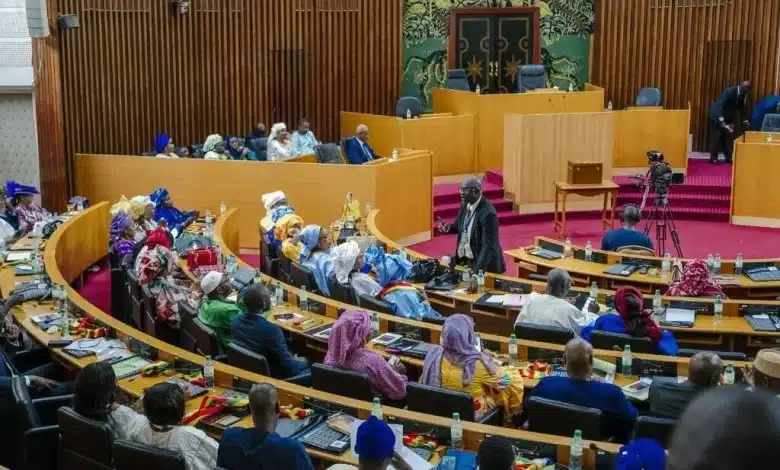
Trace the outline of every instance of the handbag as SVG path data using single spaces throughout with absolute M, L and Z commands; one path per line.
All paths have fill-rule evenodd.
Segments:
M 208 266 L 219 265 L 218 255 L 215 247 L 209 247 L 207 248 L 200 248 L 189 252 L 187 259 L 187 267 L 192 271 L 201 266 Z
M 342 219 L 347 219 L 351 216 L 354 221 L 362 220 L 362 215 L 359 201 L 354 198 L 352 192 L 348 192 L 346 198 L 345 204 L 342 211 Z
M 419 259 L 414 261 L 409 278 L 409 282 L 416 283 L 427 283 L 436 277 L 442 274 L 444 270 L 442 269 L 438 260 L 434 259 Z

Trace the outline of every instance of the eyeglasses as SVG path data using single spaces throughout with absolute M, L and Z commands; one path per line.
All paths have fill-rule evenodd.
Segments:
M 460 193 L 463 194 L 475 193 L 480 191 L 480 189 L 479 188 L 467 187 L 461 187 L 459 190 Z

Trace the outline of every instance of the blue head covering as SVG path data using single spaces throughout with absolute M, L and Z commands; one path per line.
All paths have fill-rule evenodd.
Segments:
M 393 457 L 394 453 L 395 440 L 395 436 L 391 428 L 383 421 L 374 416 L 371 416 L 358 427 L 356 436 L 355 451 L 361 458 L 374 461 L 381 461 Z
M 304 246 L 301 252 L 300 258 L 301 262 L 305 261 L 310 256 L 312 251 L 317 245 L 319 241 L 320 234 L 322 227 L 318 225 L 308 225 L 301 231 L 301 241 Z
M 286 205 L 283 205 L 272 209 L 269 215 L 271 221 L 274 225 L 282 217 L 286 215 L 296 214 L 295 213 L 294 209 Z
M 109 241 L 113 244 L 116 240 L 120 238 L 124 231 L 131 225 L 132 221 L 131 216 L 124 212 L 120 211 L 112 218 L 110 228 Z
M 169 192 L 164 188 L 159 188 L 153 192 L 150 196 L 150 198 L 155 205 L 155 207 L 159 207 L 165 199 L 169 196 Z
M 163 152 L 171 140 L 168 134 L 164 133 L 157 133 L 155 140 L 155 150 L 158 154 Z
M 623 446 L 618 453 L 615 463 L 615 470 L 664 470 L 665 466 L 665 452 L 661 445 L 655 441 L 648 439 L 637 439 Z
M 400 282 L 405 280 L 411 273 L 412 263 L 402 258 L 398 255 L 388 255 L 379 247 L 372 245 L 367 248 L 364 257 L 365 263 L 371 266 L 377 274 L 379 284 L 384 288 L 392 282 Z
M 6 189 L 8 197 L 13 197 L 25 195 L 33 195 L 40 194 L 39 190 L 34 186 L 21 184 L 15 181 L 6 181 Z

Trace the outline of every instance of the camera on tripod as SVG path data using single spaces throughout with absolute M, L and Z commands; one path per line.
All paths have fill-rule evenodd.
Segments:
M 674 173 L 670 164 L 664 161 L 663 152 L 652 150 L 647 152 L 649 168 L 645 176 L 637 176 L 639 186 L 643 188 L 644 192 L 640 209 L 644 214 L 647 199 L 651 189 L 655 195 L 654 202 L 649 211 L 644 232 L 648 235 L 652 226 L 656 227 L 656 237 L 658 244 L 658 253 L 661 257 L 665 252 L 665 243 L 668 230 L 679 257 L 683 257 L 679 238 L 673 218 L 668 198 L 669 191 L 672 185 L 684 183 L 684 177 L 683 173 Z

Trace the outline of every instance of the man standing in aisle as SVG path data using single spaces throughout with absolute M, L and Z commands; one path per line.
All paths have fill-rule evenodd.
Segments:
M 454 226 L 440 221 L 438 229 L 442 233 L 458 233 L 455 258 L 456 263 L 466 265 L 476 272 L 504 273 L 506 268 L 499 240 L 498 222 L 496 210 L 492 203 L 482 196 L 482 184 L 480 179 L 476 177 L 470 177 L 462 182 L 460 189 L 461 206 Z
M 734 133 L 736 129 L 737 115 L 746 116 L 745 106 L 747 97 L 751 89 L 751 81 L 744 81 L 738 86 L 733 86 L 725 89 L 716 101 L 711 105 L 709 113 L 710 137 L 710 162 L 714 164 L 718 162 L 718 155 L 720 151 L 724 151 L 726 163 L 732 163 Z

